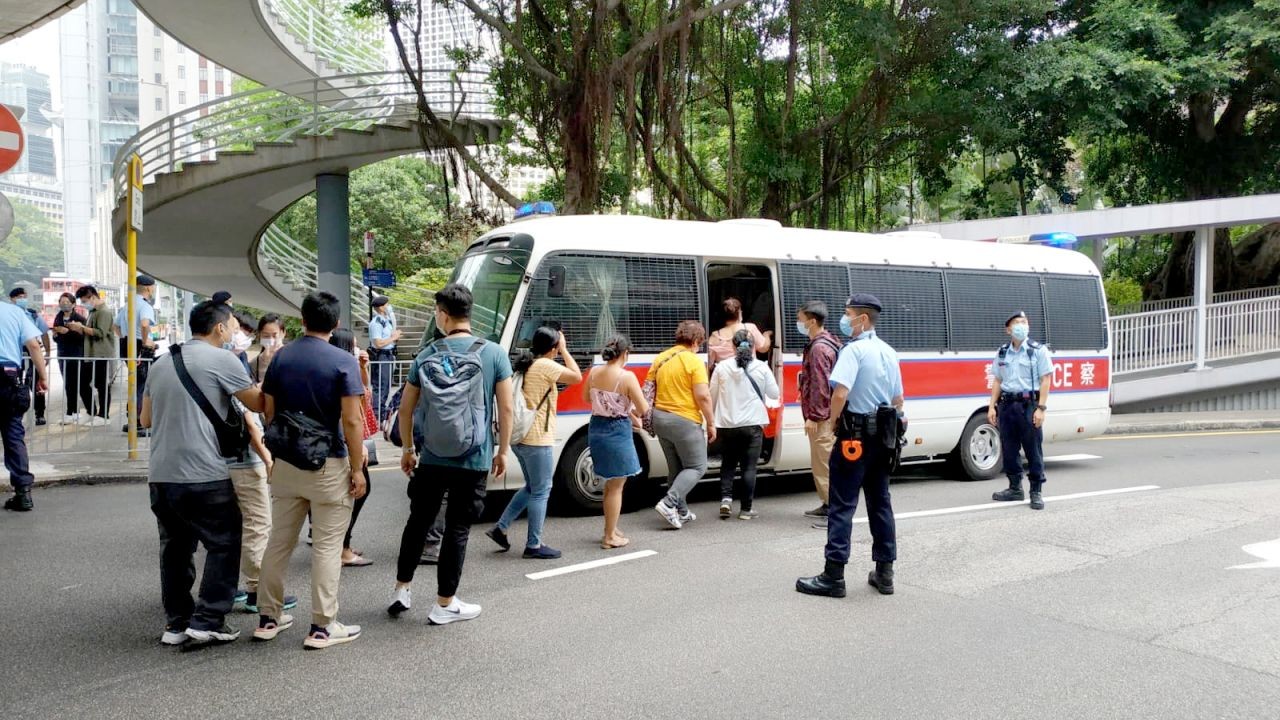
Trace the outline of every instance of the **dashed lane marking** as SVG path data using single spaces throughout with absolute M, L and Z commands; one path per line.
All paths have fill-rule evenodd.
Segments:
M 1044 462 L 1067 462 L 1102 459 L 1100 455 L 1085 454 L 1082 453 L 1078 454 L 1068 454 L 1043 457 Z
M 1274 429 L 1260 429 L 1258 430 L 1216 431 L 1206 431 L 1171 433 L 1135 434 L 1127 434 L 1107 435 L 1091 438 L 1090 441 L 1113 441 L 1194 437 L 1205 437 L 1243 435 L 1257 435 L 1280 434 L 1280 430 Z
M 652 556 L 658 553 L 653 550 L 644 550 L 592 561 L 575 564 L 544 571 L 527 574 L 526 578 L 533 580 L 540 580 L 576 572 L 617 564 L 623 562 Z
M 956 514 L 984 510 L 1017 507 L 1025 507 L 1029 501 L 1020 502 L 995 502 L 894 514 L 895 520 Z M 1047 496 L 1043 498 L 1046 503 L 1061 501 L 1147 491 L 1159 489 L 1157 485 L 1146 485 L 1130 487 L 1077 493 L 1054 496 Z M 859 517 L 854 520 L 854 524 L 863 524 L 867 522 L 867 517 Z

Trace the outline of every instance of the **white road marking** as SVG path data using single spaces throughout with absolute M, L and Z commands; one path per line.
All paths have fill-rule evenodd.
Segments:
M 1026 506 L 1029 501 L 1020 502 L 995 502 L 930 510 L 898 513 L 894 516 L 896 520 L 947 515 L 983 510 Z M 1155 485 L 1144 485 L 1131 487 L 1044 497 L 1045 502 L 1079 499 L 1084 498 L 1139 492 L 1160 489 Z M 867 518 L 862 517 L 854 519 L 854 524 L 863 524 L 867 523 Z
M 631 560 L 652 556 L 658 553 L 653 550 L 644 550 L 602 559 L 566 566 L 544 571 L 527 574 L 526 578 L 533 580 L 539 580 L 585 570 L 612 565 Z
M 72 590 L 73 589 L 78 588 L 83 586 L 83 583 L 79 583 L 77 584 L 71 585 L 59 588 L 59 592 Z
M 1261 559 L 1262 562 L 1233 566 L 1226 569 L 1251 569 L 1280 568 L 1280 539 L 1252 544 L 1243 546 L 1242 550 L 1246 553 Z
M 1193 437 L 1211 437 L 1220 436 L 1280 434 L 1280 429 L 1262 429 L 1258 430 L 1201 431 L 1166 433 L 1144 433 L 1106 435 L 1090 438 L 1089 441 L 1115 441 Z
M 1101 456 L 1081 453 L 1079 454 L 1069 454 L 1043 457 L 1044 462 L 1070 462 L 1077 461 L 1101 459 Z

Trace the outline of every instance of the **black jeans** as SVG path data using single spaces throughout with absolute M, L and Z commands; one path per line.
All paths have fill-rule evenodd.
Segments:
M 371 382 L 373 398 L 373 409 L 379 424 L 383 421 L 391 393 L 391 386 L 393 367 L 392 362 L 396 359 L 394 350 L 377 349 L 369 348 Z
M 354 501 L 352 512 L 347 531 L 344 539 L 343 548 L 347 550 L 351 548 L 353 530 L 360 512 L 369 496 L 371 492 L 371 481 L 369 471 L 367 465 L 361 469 L 366 483 L 366 491 L 364 495 Z
M 761 454 L 763 439 L 763 428 L 759 426 L 749 426 L 736 428 L 718 428 L 717 433 L 721 443 L 722 464 L 721 469 L 721 498 L 732 498 L 734 486 L 740 470 L 743 490 L 740 500 L 742 512 L 752 510 L 756 484 L 757 466 Z
M 96 393 L 96 407 L 87 407 L 86 410 L 104 419 L 109 417 L 109 413 L 111 394 L 110 388 L 111 380 L 111 368 L 113 361 L 109 359 L 94 359 L 81 371 L 89 373 L 89 380 Z
M 192 628 L 200 630 L 218 629 L 223 626 L 225 617 L 232 610 L 239 572 L 242 518 L 232 483 L 229 479 L 195 484 L 157 482 L 150 484 L 151 508 L 157 519 L 160 542 L 161 590 L 167 625 L 175 629 Z M 193 601 L 191 594 L 196 575 L 194 559 L 198 541 L 205 547 L 206 555 L 198 602 Z
M 35 478 L 30 472 L 28 452 L 25 443 L 25 429 L 23 418 L 29 406 L 29 399 L 25 384 L 20 382 L 20 370 L 15 367 L 0 367 L 0 440 L 3 446 L 4 464 L 9 473 L 11 486 L 17 490 L 29 490 Z
M 410 515 L 402 535 L 397 568 L 397 581 L 404 583 L 411 582 L 423 551 L 427 536 L 439 513 L 446 491 L 452 500 L 448 505 L 445 517 L 445 529 L 437 572 L 439 597 L 450 597 L 456 594 L 465 559 L 465 554 L 471 526 L 483 510 L 488 472 L 441 466 L 420 465 L 409 480 L 407 491 L 410 501 Z
M 87 413 L 92 413 L 92 393 L 91 376 L 93 361 L 80 357 L 59 358 L 59 366 L 63 378 L 66 409 L 64 415 L 74 415 L 78 412 L 82 403 Z
M 888 449 L 877 438 L 862 439 L 862 456 L 856 461 L 846 460 L 842 448 L 843 440 L 837 438 L 830 460 L 830 490 L 828 520 L 828 539 L 825 549 L 825 559 L 845 565 L 849 560 L 853 518 L 857 508 L 859 488 L 866 499 L 868 520 L 872 538 L 872 557 L 875 562 L 894 562 L 896 558 L 896 528 L 889 491 L 889 470 L 892 458 Z
M 136 346 L 137 357 L 138 361 L 137 368 L 136 396 L 135 398 L 137 411 L 140 415 L 146 382 L 149 372 L 151 362 L 155 357 L 155 348 L 144 347 L 140 338 Z M 128 340 L 122 337 L 119 341 L 120 356 L 127 374 L 127 360 Z

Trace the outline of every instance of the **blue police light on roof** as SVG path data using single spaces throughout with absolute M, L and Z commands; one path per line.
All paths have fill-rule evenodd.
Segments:
M 553 215 L 557 213 L 552 202 L 546 201 L 536 201 L 538 202 L 527 203 L 520 207 L 514 214 L 514 219 L 518 220 L 539 215 Z
M 1037 243 L 1052 247 L 1065 248 L 1071 248 L 1078 244 L 1079 240 L 1074 234 L 1065 232 L 1048 233 L 1034 234 L 1030 236 L 1029 242 L 1033 243 Z

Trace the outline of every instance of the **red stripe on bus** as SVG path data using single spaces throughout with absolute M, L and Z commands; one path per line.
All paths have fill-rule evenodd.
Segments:
M 916 360 L 908 359 L 901 362 L 906 399 L 937 399 L 959 397 L 986 397 L 989 393 L 988 375 L 992 361 L 983 359 L 956 359 Z M 1110 379 L 1109 361 L 1106 357 L 1080 356 L 1054 358 L 1053 390 L 1060 392 L 1104 392 L 1109 389 Z M 582 396 L 583 382 L 567 388 L 559 394 L 558 410 L 561 414 L 590 412 L 590 403 Z M 800 363 L 789 363 L 783 367 L 781 391 L 783 402 L 790 405 L 799 403 L 798 378 L 801 368 Z M 630 366 L 629 370 L 642 382 L 649 371 L 647 366 Z

